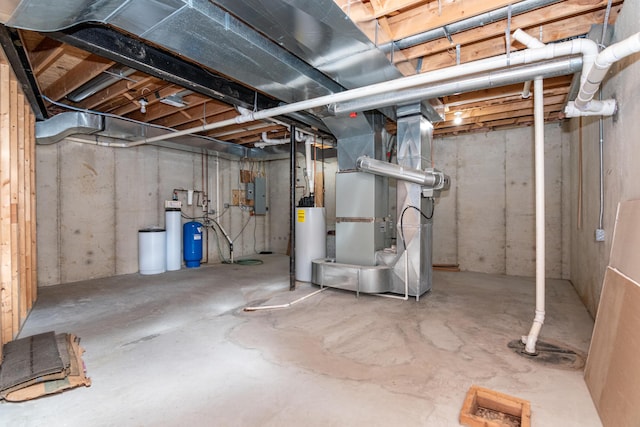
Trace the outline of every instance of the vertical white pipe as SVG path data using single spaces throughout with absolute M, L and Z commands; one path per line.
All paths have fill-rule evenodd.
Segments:
M 534 320 L 528 336 L 524 337 L 525 353 L 536 354 L 536 343 L 545 318 L 545 177 L 544 154 L 544 109 L 543 82 L 542 78 L 535 78 L 534 83 L 534 129 L 535 135 L 535 185 L 536 221 L 536 303 Z
M 531 85 L 531 81 L 525 81 L 524 84 L 522 93 L 521 97 L 524 99 L 526 99 L 530 98 L 531 94 L 530 89 Z
M 309 193 L 314 195 L 315 191 L 315 180 L 314 171 L 312 167 L 312 146 L 313 138 L 308 135 L 305 139 L 305 150 L 306 170 L 309 186 Z

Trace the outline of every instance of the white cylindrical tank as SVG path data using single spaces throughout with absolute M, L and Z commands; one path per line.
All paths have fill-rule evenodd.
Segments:
M 326 219 L 325 208 L 320 207 L 296 208 L 295 229 L 295 280 L 301 281 L 310 282 L 312 277 L 312 260 L 326 257 Z
M 139 273 L 145 275 L 158 274 L 166 271 L 166 233 L 165 229 L 157 227 L 152 227 L 139 230 L 138 236 L 139 242 Z
M 180 270 L 182 263 L 182 229 L 181 212 L 180 208 L 166 208 L 165 213 L 166 239 L 166 270 L 171 271 Z

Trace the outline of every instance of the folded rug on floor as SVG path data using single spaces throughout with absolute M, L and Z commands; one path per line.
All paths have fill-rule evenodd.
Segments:
M 76 335 L 66 333 L 56 334 L 52 331 L 12 341 L 3 346 L 3 359 L 0 365 L 0 397 L 8 401 L 22 401 L 60 392 L 83 385 L 88 387 L 92 381 L 87 377 L 82 355 L 84 351 L 79 344 L 80 340 Z

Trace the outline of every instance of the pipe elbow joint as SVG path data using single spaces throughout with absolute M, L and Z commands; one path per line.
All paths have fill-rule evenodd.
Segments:
M 569 118 L 584 116 L 610 116 L 616 113 L 617 107 L 616 101 L 613 99 L 608 100 L 591 100 L 587 102 L 580 102 L 580 100 L 570 101 L 565 108 L 564 112 L 566 117 Z

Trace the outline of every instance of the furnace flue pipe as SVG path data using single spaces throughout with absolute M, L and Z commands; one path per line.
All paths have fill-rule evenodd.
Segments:
M 360 156 L 356 161 L 356 168 L 361 171 L 374 174 L 411 182 L 425 187 L 437 189 L 444 189 L 448 183 L 448 177 L 439 171 L 424 171 L 378 160 L 365 156 Z

